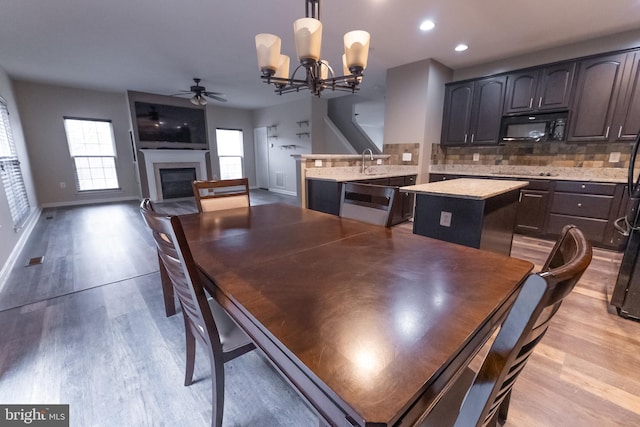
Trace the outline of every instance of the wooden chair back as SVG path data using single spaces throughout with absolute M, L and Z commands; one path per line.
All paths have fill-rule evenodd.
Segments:
M 193 181 L 192 187 L 197 206 L 200 213 L 241 207 L 249 207 L 250 203 L 249 183 L 247 178 L 239 179 L 198 181 Z
M 572 290 L 592 260 L 592 246 L 579 229 L 572 225 L 565 227 L 550 254 L 542 272 L 530 276 L 523 285 L 513 306 L 506 317 L 474 381 L 465 398 L 455 423 L 457 427 L 482 426 L 492 424 L 498 420 L 500 410 L 506 419 L 506 408 L 501 406 L 506 400 L 507 406 L 512 387 L 538 342 L 542 339 L 549 326 L 549 322 L 558 310 L 563 300 Z
M 166 270 L 182 308 L 185 319 L 185 325 L 189 327 L 193 333 L 214 349 L 214 353 L 220 354 L 222 350 L 218 332 L 212 315 L 209 306 L 205 292 L 200 282 L 191 278 L 198 277 L 198 271 L 190 251 L 178 216 L 169 216 L 154 212 L 148 199 L 144 199 L 141 205 L 140 210 L 145 222 L 151 230 L 157 247 L 159 256 Z
M 167 216 L 154 212 L 150 201 L 146 199 L 141 203 L 140 210 L 145 222 L 151 230 L 158 250 L 159 257 L 178 297 L 183 314 L 185 330 L 186 356 L 185 385 L 190 385 L 193 379 L 196 345 L 196 340 L 200 341 L 209 358 L 211 367 L 212 393 L 212 427 L 220 427 L 222 423 L 224 400 L 224 363 L 254 349 L 255 345 L 250 340 L 215 300 L 208 298 L 200 280 L 200 275 L 192 256 L 180 221 L 177 216 Z
M 392 187 L 346 182 L 343 186 L 340 205 L 340 216 L 390 228 L 391 222 L 391 211 L 396 190 Z

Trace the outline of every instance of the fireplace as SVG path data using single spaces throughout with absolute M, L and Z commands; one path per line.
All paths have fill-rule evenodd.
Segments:
M 169 199 L 189 197 L 193 195 L 191 183 L 196 179 L 196 167 L 190 167 L 188 168 L 163 168 L 159 169 L 161 188 L 163 199 Z
M 189 197 L 193 195 L 191 187 L 191 183 L 194 179 L 207 180 L 206 156 L 209 151 L 201 150 L 180 150 L 142 149 L 144 160 L 146 179 L 141 180 L 147 187 L 149 198 L 153 201 L 161 201 L 174 198 Z

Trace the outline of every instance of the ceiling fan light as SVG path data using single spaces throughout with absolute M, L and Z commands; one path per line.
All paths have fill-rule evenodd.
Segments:
M 308 60 L 318 61 L 320 57 L 321 44 L 322 40 L 322 24 L 319 20 L 312 18 L 302 18 L 294 21 L 294 28 L 296 51 L 298 59 L 301 62 Z
M 280 59 L 281 44 L 281 40 L 279 37 L 272 34 L 263 33 L 255 36 L 258 65 L 260 70 L 265 74 L 273 75 L 276 71 L 278 67 Z
M 370 35 L 368 32 L 360 30 L 357 30 L 346 33 L 344 36 L 344 47 L 345 51 L 347 68 L 350 70 L 356 69 L 360 71 L 364 70 L 367 66 L 370 40 Z
M 198 106 L 205 106 L 207 103 L 206 99 L 201 95 L 195 94 L 190 100 L 191 103 Z

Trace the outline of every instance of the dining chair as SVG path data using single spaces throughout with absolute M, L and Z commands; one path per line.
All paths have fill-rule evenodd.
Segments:
M 341 217 L 353 219 L 377 225 L 382 225 L 386 227 L 391 227 L 391 212 L 396 188 L 376 185 L 350 182 L 345 182 L 343 186 L 341 197 L 339 215 Z
M 477 374 L 467 367 L 456 381 L 420 424 L 424 427 L 454 427 L 496 426 L 499 420 L 502 424 L 506 420 L 512 387 L 534 349 L 546 332 L 550 321 L 558 310 L 563 300 L 572 290 L 592 260 L 592 246 L 581 231 L 573 225 L 564 227 L 541 271 L 528 277 L 522 287 L 512 307 L 506 316 Z
M 242 207 L 249 207 L 250 203 L 249 183 L 247 178 L 241 178 L 239 179 L 215 180 L 200 181 L 202 180 L 193 181 L 192 187 L 199 213 L 227 209 Z
M 254 345 L 248 337 L 235 323 L 218 303 L 212 298 L 208 298 L 199 279 L 199 273 L 190 252 L 180 220 L 177 216 L 169 216 L 154 212 L 149 199 L 144 199 L 139 209 L 147 225 L 151 229 L 158 253 L 177 295 L 183 314 L 186 342 L 186 352 L 185 387 L 193 382 L 196 346 L 196 340 L 200 341 L 210 360 L 212 384 L 212 427 L 218 427 L 222 425 L 224 397 L 224 363 L 229 361 L 254 349 Z

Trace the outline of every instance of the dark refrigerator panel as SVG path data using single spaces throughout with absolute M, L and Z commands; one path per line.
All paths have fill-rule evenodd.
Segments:
M 639 134 L 632 149 L 628 174 L 628 191 L 629 197 L 627 213 L 624 217 L 618 219 L 615 224 L 617 231 L 629 237 L 614 290 L 611 297 L 611 304 L 615 306 L 619 314 L 624 317 L 640 320 L 640 217 L 639 213 L 640 197 L 640 156 L 638 152 L 640 148 L 640 136 Z

